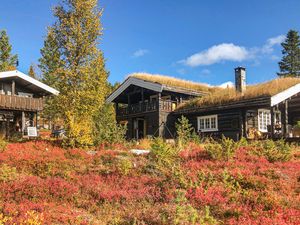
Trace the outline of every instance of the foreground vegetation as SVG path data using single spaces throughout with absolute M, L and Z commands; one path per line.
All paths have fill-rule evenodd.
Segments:
M 74 149 L 63 149 L 54 142 L 42 140 L 19 143 L 2 144 L 0 155 L 0 224 L 164 224 L 300 224 L 300 153 L 296 147 L 291 147 L 282 142 L 265 141 L 248 143 L 244 140 L 238 143 L 224 138 L 221 142 L 209 141 L 195 144 L 181 142 L 181 146 L 168 144 L 160 139 L 141 141 L 138 146 L 131 144 L 105 146 L 89 151 Z M 148 155 L 135 155 L 130 152 L 131 148 L 152 149 Z

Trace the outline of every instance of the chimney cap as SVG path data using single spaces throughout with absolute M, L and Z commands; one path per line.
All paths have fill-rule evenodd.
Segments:
M 235 71 L 240 70 L 246 70 L 246 68 L 242 66 L 239 66 L 235 68 Z

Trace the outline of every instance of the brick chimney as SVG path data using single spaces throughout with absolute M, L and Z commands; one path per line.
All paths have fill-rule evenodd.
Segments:
M 243 67 L 238 67 L 236 68 L 235 69 L 235 85 L 236 91 L 241 93 L 243 94 L 246 90 L 246 69 Z

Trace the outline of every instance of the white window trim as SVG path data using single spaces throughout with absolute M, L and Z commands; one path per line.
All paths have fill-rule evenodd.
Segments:
M 209 132 L 218 131 L 218 115 L 216 114 L 214 115 L 203 116 L 197 117 L 197 121 L 198 131 L 203 132 Z M 216 127 L 214 128 L 207 128 L 206 126 L 205 119 L 206 119 L 209 118 L 210 120 L 210 125 L 211 123 L 211 119 L 214 118 L 215 118 L 216 123 Z M 200 129 L 200 119 L 203 119 L 204 121 L 204 129 Z
M 258 109 L 258 130 L 262 132 L 268 132 L 268 125 L 272 125 L 270 124 L 266 124 L 266 129 L 264 129 L 259 125 L 261 124 L 260 117 L 260 112 L 264 113 L 268 113 L 270 117 L 269 119 L 271 122 L 271 111 L 268 109 Z

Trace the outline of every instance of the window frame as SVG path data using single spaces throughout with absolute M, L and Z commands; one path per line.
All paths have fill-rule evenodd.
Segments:
M 269 109 L 258 109 L 258 129 L 259 131 L 264 133 L 268 132 L 268 126 L 271 125 L 271 110 Z M 266 113 L 268 114 L 269 118 L 265 118 L 266 122 L 266 128 L 263 128 L 264 118 L 263 118 L 260 117 L 260 113 L 262 113 L 263 117 L 267 114 Z M 262 122 L 261 120 L 262 119 Z M 261 125 L 262 123 L 262 126 Z
M 202 116 L 198 116 L 197 119 L 197 130 L 201 132 L 211 132 L 218 131 L 218 116 L 217 114 L 213 114 L 213 115 Z M 212 119 L 213 119 L 215 120 L 215 124 L 214 122 L 215 127 L 213 128 L 211 127 L 213 123 L 212 124 Z M 203 125 L 203 129 L 200 128 L 200 124 Z M 207 120 L 209 120 L 209 123 L 206 123 Z M 206 126 L 209 124 L 209 127 Z M 200 121 L 202 120 L 203 122 Z

